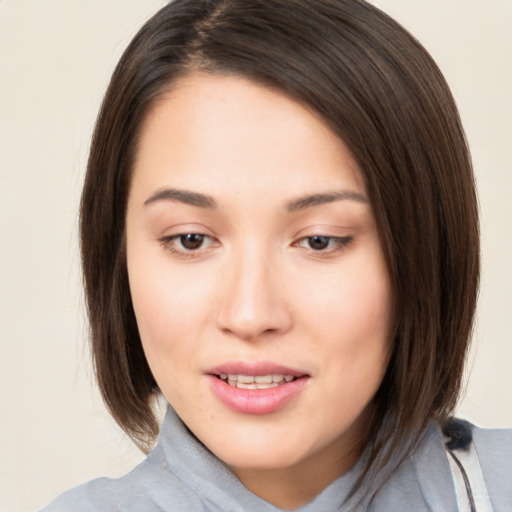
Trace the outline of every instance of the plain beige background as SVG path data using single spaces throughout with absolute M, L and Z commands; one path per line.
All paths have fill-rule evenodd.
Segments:
M 78 203 L 89 141 L 98 106 L 112 68 L 137 28 L 165 2 L 159 0 L 0 0 L 0 511 L 19 512 L 37 509 L 63 490 L 99 475 L 120 476 L 142 457 L 109 418 L 94 387 L 89 364 L 81 297 L 76 231 Z M 459 105 L 474 158 L 482 211 L 483 279 L 475 340 L 475 355 L 470 384 L 458 414 L 486 427 L 512 427 L 512 156 L 512 0 L 382 0 L 376 3 L 405 25 L 427 47 L 445 73 Z

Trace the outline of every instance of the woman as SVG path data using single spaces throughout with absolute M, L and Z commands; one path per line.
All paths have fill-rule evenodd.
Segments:
M 175 0 L 154 16 L 137 34 L 118 64 L 100 112 L 91 149 L 81 208 L 82 258 L 96 372 L 101 392 L 114 418 L 139 445 L 149 451 L 159 433 L 157 445 L 145 461 L 125 478 L 96 480 L 58 498 L 47 510 L 300 510 L 304 511 L 351 510 L 508 510 L 512 504 L 509 476 L 512 457 L 512 432 L 485 432 L 449 418 L 458 398 L 475 309 L 479 271 L 477 206 L 470 160 L 456 107 L 443 77 L 425 50 L 399 25 L 377 9 L 359 0 Z M 156 424 L 153 403 L 161 393 L 171 405 L 160 430 Z

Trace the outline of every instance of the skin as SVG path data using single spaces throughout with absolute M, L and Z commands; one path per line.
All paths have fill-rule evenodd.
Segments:
M 249 490 L 283 509 L 293 509 L 307 502 L 354 464 L 360 454 L 368 406 L 381 383 L 388 363 L 392 293 L 374 218 L 358 168 L 344 145 L 317 115 L 284 95 L 240 77 L 193 73 L 176 84 L 155 105 L 143 126 L 129 196 L 126 221 L 128 273 L 134 308 L 146 357 L 163 394 L 193 433 L 228 466 Z M 229 361 L 255 362 L 264 360 L 286 365 L 309 375 L 305 387 L 280 409 L 269 414 L 248 414 L 234 411 L 224 405 L 211 390 L 208 369 Z M 186 249 L 178 234 L 205 234 L 198 247 Z M 169 193 L 168 189 L 205 194 L 213 204 L 199 204 L 196 195 Z M 312 247 L 315 235 L 330 237 L 320 249 Z M 298 198 L 323 194 L 321 199 L 298 202 Z

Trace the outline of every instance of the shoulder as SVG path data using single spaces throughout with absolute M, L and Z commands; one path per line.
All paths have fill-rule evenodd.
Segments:
M 127 512 L 135 511 L 154 512 L 165 510 L 186 510 L 190 512 L 203 509 L 197 497 L 170 472 L 160 451 L 156 450 L 128 474 L 118 479 L 104 478 L 99 478 L 83 484 L 64 493 L 58 497 L 40 512 L 116 512 L 120 511 Z
M 472 432 L 473 440 L 489 495 L 496 512 L 501 511 L 508 511 L 512 510 L 512 429 L 486 429 L 473 427 Z
M 472 435 L 479 458 L 483 459 L 487 462 L 493 462 L 495 465 L 512 469 L 512 428 L 508 429 L 490 429 L 480 428 L 473 426 Z
M 487 490 L 494 512 L 510 512 L 512 508 L 512 430 L 481 429 L 468 422 L 457 420 L 450 422 L 450 431 L 444 430 L 444 435 L 439 425 L 434 422 L 430 423 L 423 434 L 422 439 L 410 456 L 402 460 L 380 489 L 373 504 L 372 511 L 407 510 L 410 504 L 414 503 L 416 511 L 429 511 L 434 510 L 453 511 L 457 510 L 457 499 L 453 475 L 445 448 L 445 442 L 457 453 L 460 449 L 465 450 L 472 442 L 478 457 Z
M 440 511 L 452 511 L 457 510 L 455 491 L 453 486 L 449 463 L 445 453 L 443 437 L 441 429 L 437 423 L 433 421 L 427 425 L 414 449 L 404 459 L 400 454 L 396 453 L 395 466 L 378 494 L 371 510 L 375 511 L 408 510 L 413 503 L 415 512 Z
M 484 495 L 484 500 L 490 500 L 494 511 L 499 512 L 512 510 L 512 429 L 487 429 L 479 428 L 464 420 L 453 419 L 445 426 L 444 433 L 447 447 L 458 465 L 463 468 L 474 492 L 475 500 Z

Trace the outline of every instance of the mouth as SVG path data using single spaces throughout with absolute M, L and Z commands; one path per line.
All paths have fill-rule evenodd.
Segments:
M 278 374 L 256 375 L 230 374 L 222 373 L 216 376 L 231 386 L 241 389 L 268 389 L 277 387 L 293 381 L 298 378 L 292 375 Z
M 211 388 L 214 394 L 225 406 L 236 412 L 248 414 L 268 414 L 282 409 L 305 389 L 310 376 L 302 371 L 267 362 L 257 363 L 243 363 L 237 362 L 222 365 L 207 372 L 210 379 Z

